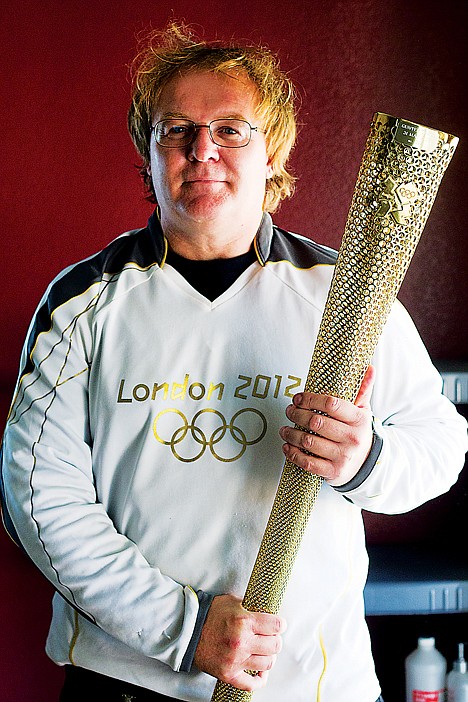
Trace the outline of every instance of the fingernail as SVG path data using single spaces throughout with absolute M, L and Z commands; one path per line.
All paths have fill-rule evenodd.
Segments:
M 303 394 L 301 393 L 297 394 L 296 394 L 293 399 L 295 405 L 300 405 L 302 402 L 303 398 Z

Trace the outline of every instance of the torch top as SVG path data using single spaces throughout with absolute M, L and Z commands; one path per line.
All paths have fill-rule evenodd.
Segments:
M 384 124 L 390 128 L 394 139 L 397 143 L 431 153 L 437 148 L 440 142 L 444 145 L 448 145 L 451 149 L 455 149 L 458 143 L 458 137 L 442 131 L 418 124 L 409 120 L 399 118 L 383 113 L 378 112 L 374 114 L 374 122 Z

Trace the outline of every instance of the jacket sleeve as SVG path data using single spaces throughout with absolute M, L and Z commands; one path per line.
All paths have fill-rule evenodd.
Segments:
M 468 445 L 465 419 L 457 412 L 454 406 L 442 393 L 442 379 L 432 363 L 411 319 L 400 303 L 396 303 L 390 315 L 373 360 L 377 373 L 371 404 L 375 418 L 375 432 L 383 440 L 375 465 L 362 482 L 344 493 L 353 503 L 369 511 L 393 514 L 406 512 L 447 491 L 455 483 L 464 463 L 464 458 Z
M 144 654 L 179 670 L 193 634 L 199 608 L 197 593 L 188 585 L 177 583 L 147 562 L 135 544 L 118 532 L 96 495 L 92 466 L 92 451 L 88 415 L 88 384 L 92 353 L 91 327 L 94 310 L 104 287 L 100 281 L 60 304 L 53 304 L 54 289 L 50 289 L 41 303 L 29 330 L 21 362 L 21 370 L 3 441 L 1 471 L 2 504 L 5 524 L 10 533 L 62 596 L 81 613 L 112 636 Z

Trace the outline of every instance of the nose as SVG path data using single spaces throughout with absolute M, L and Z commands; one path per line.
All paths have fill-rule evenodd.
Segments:
M 192 143 L 187 147 L 188 151 L 188 159 L 203 162 L 211 160 L 219 161 L 219 148 L 213 141 L 211 137 L 207 126 L 198 126 Z

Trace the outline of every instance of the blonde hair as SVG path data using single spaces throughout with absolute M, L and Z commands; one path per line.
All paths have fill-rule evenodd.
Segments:
M 280 70 L 277 59 L 269 50 L 259 46 L 248 45 L 244 46 L 194 40 L 191 31 L 183 24 L 171 23 L 165 30 L 152 32 L 143 40 L 142 45 L 131 66 L 133 82 L 132 100 L 128 115 L 128 128 L 134 144 L 143 161 L 140 172 L 145 184 L 149 201 L 156 202 L 152 180 L 147 170 L 150 162 L 150 143 L 153 114 L 162 90 L 173 77 L 187 70 L 222 72 L 244 72 L 258 90 L 259 100 L 257 114 L 263 122 L 268 156 L 273 169 L 273 176 L 267 180 L 263 210 L 270 212 L 275 211 L 281 200 L 292 195 L 295 179 L 285 166 L 296 138 L 295 93 L 293 85 L 287 76 Z

